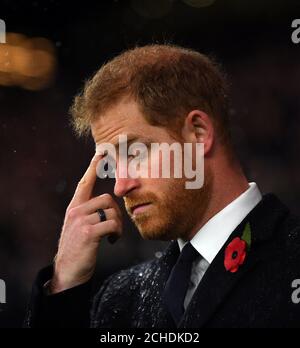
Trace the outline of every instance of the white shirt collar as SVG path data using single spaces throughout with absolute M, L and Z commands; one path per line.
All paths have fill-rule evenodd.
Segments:
M 195 235 L 190 242 L 199 253 L 205 259 L 210 263 L 211 263 L 236 227 L 240 224 L 252 209 L 261 201 L 262 197 L 261 193 L 255 182 L 251 182 L 248 189 L 223 209 L 211 218 Z M 187 242 L 182 239 L 178 239 L 180 251 Z

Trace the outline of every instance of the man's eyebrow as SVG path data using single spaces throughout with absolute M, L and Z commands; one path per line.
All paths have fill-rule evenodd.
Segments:
M 127 148 L 128 147 L 134 142 L 138 142 L 143 143 L 146 145 L 152 144 L 153 140 L 147 137 L 142 136 L 138 135 L 133 135 L 127 134 Z M 119 144 L 119 140 L 118 138 L 116 142 L 110 142 L 110 144 L 114 146 L 117 151 L 119 151 L 120 144 L 121 145 L 126 144 L 125 142 L 120 142 Z M 96 146 L 96 151 L 97 153 L 97 149 L 101 144 L 101 143 L 97 143 Z M 104 154 L 103 157 L 104 158 L 107 154 Z
M 127 147 L 129 147 L 133 142 L 137 142 L 147 144 L 151 143 L 153 141 L 150 138 L 142 136 L 132 135 L 133 136 L 127 135 Z M 112 144 L 116 147 L 117 151 L 121 145 L 126 144 L 126 142 L 118 142 L 114 144 Z

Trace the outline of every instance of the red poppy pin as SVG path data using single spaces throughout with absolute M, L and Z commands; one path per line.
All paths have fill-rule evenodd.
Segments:
M 244 262 L 248 251 L 249 251 L 251 244 L 251 229 L 249 223 L 247 223 L 244 230 L 241 238 L 239 237 L 234 238 L 228 245 L 225 250 L 225 254 L 224 265 L 226 270 L 232 272 L 230 273 L 235 273 Z

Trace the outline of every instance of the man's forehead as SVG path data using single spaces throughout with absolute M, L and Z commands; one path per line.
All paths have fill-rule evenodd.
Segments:
M 103 120 L 107 121 L 112 120 L 116 120 L 116 119 L 120 121 L 129 122 L 133 119 L 143 119 L 143 115 L 137 103 L 133 100 L 126 98 L 124 98 L 112 105 L 104 109 L 99 118 L 99 122 L 100 124 Z
M 145 131 L 145 127 L 149 126 L 149 125 L 142 115 L 132 110 L 132 113 L 129 113 L 127 109 L 122 111 L 122 107 L 109 110 L 106 114 L 102 115 L 96 120 L 91 123 L 91 129 L 92 133 L 95 143 L 102 142 L 112 143 L 115 141 L 114 138 L 121 134 L 131 135 L 136 136 L 142 135 Z
M 136 145 L 141 143 L 147 146 L 153 142 L 153 140 L 147 136 L 131 133 L 123 134 L 125 133 L 118 135 L 117 137 L 113 139 L 109 142 L 98 142 L 95 146 L 96 154 L 102 154 L 105 152 L 112 156 L 111 152 L 118 151 L 120 147 L 125 146 L 127 152 L 127 149 L 130 145 L 135 143 Z
M 96 144 L 104 143 L 109 143 L 115 145 L 119 144 L 119 136 L 126 136 L 129 141 L 143 136 L 145 127 L 139 127 L 137 124 L 129 126 L 124 125 L 121 123 L 116 123 L 114 124 L 107 124 L 99 127 L 92 127 L 92 133 L 94 140 Z
M 123 143 L 132 143 L 130 142 L 136 141 L 140 139 L 144 139 L 144 136 L 137 133 L 120 133 L 109 141 L 106 142 L 113 145 L 116 147 Z M 96 145 L 102 144 L 100 143 L 96 143 Z

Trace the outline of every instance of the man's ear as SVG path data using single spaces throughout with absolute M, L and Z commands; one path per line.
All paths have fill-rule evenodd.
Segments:
M 214 139 L 214 127 L 211 119 L 205 112 L 198 110 L 193 110 L 186 116 L 184 124 L 182 130 L 182 136 L 185 142 L 196 142 L 204 144 L 204 154 L 208 153 L 212 147 Z

